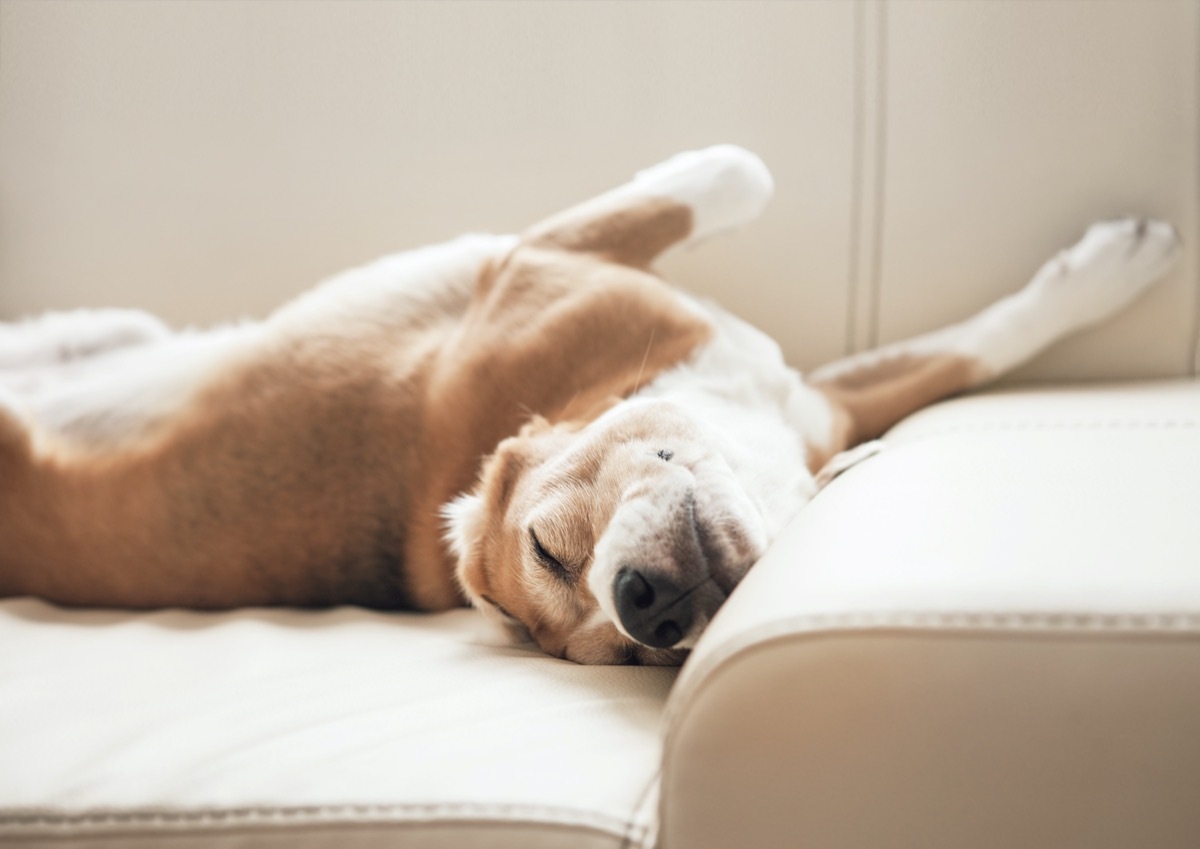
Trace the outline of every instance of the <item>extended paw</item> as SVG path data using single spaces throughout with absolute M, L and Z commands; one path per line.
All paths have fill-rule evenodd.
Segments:
M 774 184 L 770 172 L 760 158 L 749 151 L 734 145 L 724 144 L 678 154 L 663 162 L 639 172 L 628 188 L 638 194 L 669 198 L 687 204 L 693 211 L 693 240 L 748 223 L 760 214 L 773 194 Z
M 1103 319 L 1127 305 L 1169 270 L 1181 253 L 1181 241 L 1173 227 L 1165 222 L 1144 218 L 1126 218 L 1093 224 L 1081 240 L 1044 266 L 1030 285 L 1030 292 L 1041 300 L 1040 308 L 1062 313 L 1064 319 L 1080 326 Z

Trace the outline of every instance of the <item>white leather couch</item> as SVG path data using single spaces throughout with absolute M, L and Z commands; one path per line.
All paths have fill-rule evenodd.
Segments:
M 1200 846 L 1200 383 L 1200 6 L 1196 2 L 884 3 L 47 3 L 6 0 L 0 8 L 0 318 L 75 306 L 143 306 L 181 324 L 261 313 L 320 277 L 373 256 L 476 229 L 515 230 L 678 150 L 729 140 L 759 151 L 777 175 L 778 197 L 760 224 L 673 261 L 667 274 L 720 300 L 773 333 L 800 368 L 955 320 L 1012 290 L 1094 219 L 1135 212 L 1172 220 L 1189 246 L 1172 276 L 1115 321 L 1055 347 L 1000 389 L 939 405 L 899 425 L 878 453 L 827 487 L 732 596 L 682 670 L 581 667 L 498 642 L 470 610 L 435 616 L 373 614 L 359 610 L 124 613 L 62 610 L 28 599 L 0 601 L 0 845 L 40 847 L 822 847 L 1132 847 L 1190 849 Z

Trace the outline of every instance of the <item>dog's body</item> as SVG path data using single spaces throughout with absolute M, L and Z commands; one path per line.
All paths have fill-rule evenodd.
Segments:
M 1096 225 L 1079 245 L 1045 266 L 1025 289 L 959 326 L 833 364 L 802 381 L 767 337 L 731 315 L 669 287 L 646 269 L 662 252 L 754 218 L 771 194 L 770 176 L 752 154 L 726 146 L 675 157 L 622 187 L 514 237 L 476 236 L 388 258 L 334 279 L 258 323 L 178 335 L 141 313 L 54 314 L 0 333 L 0 595 L 32 594 L 67 605 L 228 607 L 270 604 L 363 606 L 437 610 L 471 601 L 491 615 L 523 627 L 549 652 L 583 662 L 677 662 L 764 548 L 816 491 L 815 474 L 832 456 L 877 435 L 920 406 L 977 385 L 1023 362 L 1053 341 L 1122 307 L 1165 270 L 1178 250 L 1169 226 L 1132 220 Z

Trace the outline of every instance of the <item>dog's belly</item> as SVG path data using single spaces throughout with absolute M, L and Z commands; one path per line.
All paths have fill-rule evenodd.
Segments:
M 84 359 L 37 368 L 0 372 L 0 383 L 39 429 L 90 450 L 110 450 L 143 438 L 189 405 L 203 388 L 231 366 L 241 352 L 249 351 L 262 330 L 259 325 L 245 325 L 195 333 L 179 334 L 145 344 L 124 347 Z
M 418 392 L 404 392 L 420 375 L 390 363 L 356 362 L 352 368 L 285 357 L 253 363 L 204 388 L 165 424 L 118 448 L 72 442 L 37 446 L 24 463 L 14 462 L 0 498 L 0 586 L 8 575 L 25 575 L 26 586 L 1 589 L 31 592 L 63 603 L 153 607 L 175 604 L 211 608 L 264 604 L 324 605 L 349 602 L 401 608 L 410 604 L 403 574 L 408 494 L 420 472 Z
M 708 430 L 711 443 L 718 448 L 746 493 L 757 503 L 768 535 L 773 538 L 815 493 L 814 466 L 819 466 L 834 448 L 836 435 L 832 409 L 827 399 L 802 380 L 801 375 L 786 364 L 778 344 L 757 329 L 712 302 L 700 301 L 699 306 L 709 315 L 716 330 L 712 340 L 687 361 L 664 372 L 642 389 L 637 397 L 667 400 L 686 410 Z

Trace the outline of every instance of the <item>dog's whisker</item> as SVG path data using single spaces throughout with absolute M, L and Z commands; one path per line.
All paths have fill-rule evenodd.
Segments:
M 669 610 L 685 600 L 695 592 L 710 582 L 717 586 L 711 575 L 706 575 L 705 578 L 685 590 L 670 603 L 662 608 L 663 611 Z
M 576 391 L 563 407 L 560 413 L 560 418 L 566 419 L 568 412 L 580 395 L 580 391 Z
M 640 387 L 642 378 L 644 373 L 649 354 L 653 344 L 657 330 L 657 326 L 651 328 L 650 336 L 643 357 L 635 383 L 632 394 L 636 394 Z

